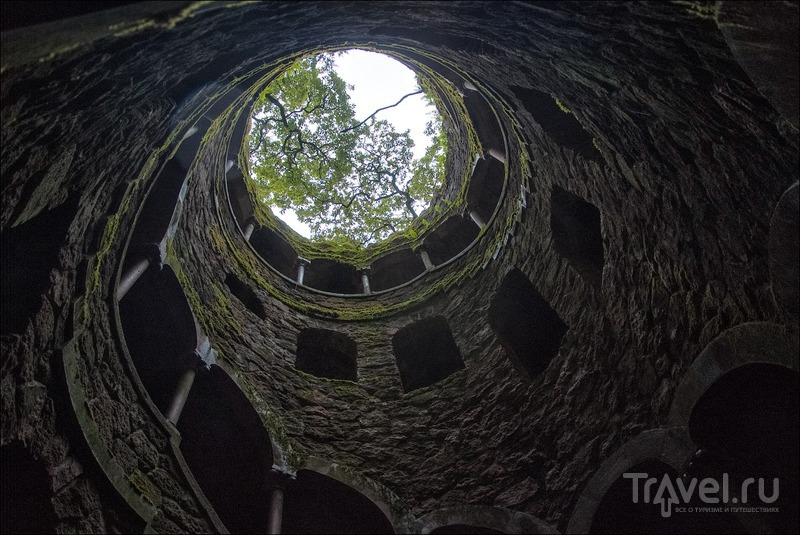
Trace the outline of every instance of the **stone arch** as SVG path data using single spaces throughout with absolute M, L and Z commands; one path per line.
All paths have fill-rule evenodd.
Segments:
M 682 473 L 697 449 L 689 434 L 689 423 L 696 404 L 714 383 L 726 373 L 745 365 L 756 363 L 770 364 L 798 371 L 798 336 L 789 334 L 784 327 L 765 322 L 754 322 L 733 327 L 712 341 L 699 355 L 685 375 L 675 394 L 668 418 L 669 428 L 645 431 L 621 447 L 604 462 L 586 486 L 573 511 L 567 531 L 571 533 L 589 533 L 598 507 L 606 493 L 622 474 L 630 468 L 647 461 L 660 461 L 678 473 Z
M 394 533 L 401 520 L 392 509 L 386 499 L 394 503 L 399 499 L 388 490 L 366 478 L 344 470 L 339 465 L 314 457 L 305 460 L 296 477 L 287 487 L 284 502 L 283 531 L 293 533 L 337 533 L 341 532 L 356 533 Z M 326 500 L 308 500 L 307 491 L 318 492 L 337 496 L 337 501 L 331 504 Z M 343 518 L 333 513 L 340 513 L 344 508 L 343 503 L 351 504 L 357 510 L 355 515 Z M 327 510 L 323 507 L 312 507 L 308 505 L 324 502 L 332 506 L 332 510 Z M 300 508 L 292 509 L 298 503 L 302 504 Z
M 197 334 L 193 314 L 179 282 L 172 269 L 166 265 L 161 269 L 147 269 L 118 305 L 123 339 L 142 384 L 157 408 L 165 414 L 181 375 L 191 361 L 193 353 L 197 345 Z
M 461 529 L 460 533 L 487 533 L 492 532 L 514 534 L 554 534 L 559 533 L 557 529 L 538 518 L 522 512 L 499 507 L 479 505 L 465 505 L 436 510 L 418 518 L 413 522 L 414 530 L 423 534 L 436 533 L 448 533 L 447 528 Z
M 752 322 L 736 326 L 729 329 L 710 342 L 700 353 L 685 374 L 675 393 L 669 413 L 668 422 L 670 427 L 688 427 L 692 412 L 697 402 L 713 383 L 726 373 L 742 365 L 754 363 L 774 364 L 798 371 L 798 340 L 797 333 L 791 334 L 784 327 L 768 322 Z
M 623 445 L 604 461 L 584 489 L 574 508 L 567 529 L 567 533 L 589 533 L 596 512 L 603 498 L 615 482 L 627 471 L 636 466 L 649 461 L 658 461 L 680 474 L 695 451 L 685 428 L 675 429 L 656 429 L 644 431 Z
M 664 503 L 659 497 L 660 486 L 654 485 L 646 486 L 645 481 L 655 481 L 660 483 L 665 477 L 674 482 L 680 478 L 680 473 L 673 467 L 661 461 L 655 460 L 648 460 L 630 467 L 626 472 L 640 474 L 642 478 L 637 480 L 637 503 L 632 500 L 633 485 L 631 479 L 619 477 L 606 492 L 597 507 L 589 529 L 590 533 L 726 533 L 739 533 L 742 528 L 735 515 L 724 512 L 708 512 L 701 515 L 689 515 L 669 509 L 669 515 L 663 516 Z M 706 505 L 695 496 L 688 505 L 700 507 Z
M 797 322 L 800 317 L 800 309 L 798 303 L 800 299 L 799 283 L 800 271 L 800 239 L 798 227 L 800 199 L 798 181 L 786 190 L 777 204 L 773 213 L 770 225 L 769 242 L 769 266 L 772 283 L 772 289 L 777 301 Z
M 748 506 L 768 505 L 776 508 L 775 512 L 738 515 L 749 532 L 768 532 L 779 533 L 796 531 L 798 514 L 798 475 L 800 471 L 800 433 L 796 425 L 786 424 L 800 419 L 800 375 L 798 371 L 778 364 L 757 362 L 740 365 L 726 372 L 716 379 L 700 397 L 692 410 L 688 428 L 691 439 L 697 446 L 697 451 L 686 469 L 685 478 L 701 480 L 709 477 L 719 481 L 727 478 L 733 501 L 742 500 L 748 480 L 759 485 L 759 495 L 750 487 Z
M 210 370 L 197 376 L 177 426 L 182 438 L 180 447 L 187 464 L 201 489 L 228 530 L 232 532 L 259 532 L 265 529 L 268 521 L 267 494 L 267 478 L 273 463 L 272 442 L 256 410 L 230 375 L 221 367 L 212 365 Z

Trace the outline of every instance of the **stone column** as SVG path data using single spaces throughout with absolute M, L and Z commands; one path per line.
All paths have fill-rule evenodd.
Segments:
M 279 470 L 273 469 L 268 476 L 268 482 L 270 490 L 269 495 L 269 513 L 267 530 L 267 534 L 272 535 L 276 535 L 281 534 L 284 497 L 285 488 L 290 481 L 294 479 L 292 475 Z
M 480 229 L 484 228 L 486 224 L 481 217 L 475 210 L 470 210 L 469 215 L 472 220 Z
M 505 151 L 495 148 L 490 148 L 488 152 L 490 156 L 494 157 L 496 159 L 505 164 L 506 162 L 506 158 Z
M 116 290 L 116 300 L 121 300 L 151 264 L 151 258 L 142 258 L 135 263 L 129 270 L 124 273 Z
M 121 300 L 149 267 L 153 263 L 160 264 L 164 260 L 166 252 L 165 237 L 160 244 L 153 243 L 141 244 L 132 251 L 132 256 L 138 260 L 120 277 L 120 281 L 115 292 L 115 296 L 118 301 Z
M 249 241 L 255 228 L 255 224 L 251 220 L 247 225 L 244 231 L 244 237 L 246 241 Z
M 425 249 L 419 249 L 419 254 L 422 260 L 425 267 L 426 271 L 430 271 L 434 269 L 434 265 L 431 260 L 428 253 Z
M 370 267 L 366 267 L 361 270 L 361 280 L 364 294 L 371 294 L 371 290 L 370 286 L 369 277 Z
M 182 139 L 182 141 L 183 141 L 189 138 L 199 131 L 199 127 L 198 129 L 197 125 L 193 125 L 186 131 Z
M 177 426 L 178 421 L 187 400 L 197 373 L 197 367 L 193 365 L 184 371 L 180 378 L 166 415 L 166 419 Z
M 297 261 L 298 266 L 297 267 L 297 278 L 296 280 L 297 284 L 303 284 L 305 272 L 306 268 L 311 265 L 311 261 L 304 258 L 298 256 Z

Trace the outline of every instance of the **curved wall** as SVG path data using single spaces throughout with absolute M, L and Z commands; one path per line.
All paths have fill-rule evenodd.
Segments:
M 3 445 L 20 438 L 54 476 L 53 510 L 63 531 L 225 530 L 179 452 L 180 434 L 171 428 L 140 378 L 126 343 L 115 289 L 132 263 L 145 254 L 136 236 L 165 234 L 141 231 L 152 208 L 167 235 L 147 269 L 170 265 L 202 333 L 197 346 L 231 372 L 271 439 L 274 465 L 291 473 L 314 456 L 343 467 L 374 486 L 398 531 L 436 510 L 474 504 L 516 510 L 564 530 L 579 493 L 607 457 L 643 430 L 664 426 L 681 379 L 703 347 L 729 327 L 751 321 L 786 322 L 771 290 L 768 260 L 769 215 L 797 174 L 798 137 L 738 66 L 715 22 L 701 11 L 676 5 L 597 3 L 322 3 L 200 4 L 120 27 L 92 41 L 88 35 L 32 62 L 2 60 L 3 300 L 24 304 L 3 327 Z M 507 136 L 507 189 L 494 220 L 470 250 L 446 267 L 381 295 L 344 298 L 295 287 L 263 264 L 245 242 L 224 195 L 225 166 L 237 116 L 264 67 L 299 52 L 346 43 L 381 45 L 433 57 L 469 78 L 493 104 Z M 497 335 L 489 320 L 489 308 L 504 279 L 518 269 L 567 329 L 543 370 L 528 378 L 508 358 L 514 329 Z M 444 319 L 464 367 L 427 386 L 404 392 L 392 339 L 406 327 L 431 317 Z M 305 329 L 336 331 L 356 343 L 357 382 L 316 377 L 295 369 L 298 336 Z M 553 192 L 563 191 L 592 206 L 590 258 L 580 259 L 581 247 L 563 247 L 566 204 L 560 202 L 553 227 Z M 226 283 L 231 273 L 247 288 L 247 307 Z M 160 187 L 161 169 L 174 170 L 175 187 Z M 595 209 L 604 262 L 598 267 Z

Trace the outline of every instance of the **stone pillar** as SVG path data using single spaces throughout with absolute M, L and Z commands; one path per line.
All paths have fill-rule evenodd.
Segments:
M 281 533 L 284 496 L 284 492 L 287 484 L 295 477 L 287 473 L 274 469 L 269 474 L 268 484 L 270 489 L 269 496 L 269 513 L 267 530 L 267 534 L 272 535 L 277 535 Z
M 177 425 L 180 416 L 187 400 L 197 373 L 197 367 L 193 365 L 184 371 L 180 378 L 166 415 L 167 420 L 173 423 L 173 425 Z
M 422 260 L 425 267 L 426 271 L 430 271 L 434 269 L 434 265 L 431 260 L 428 253 L 425 249 L 419 249 L 419 254 Z
M 251 220 L 247 225 L 244 231 L 244 237 L 246 241 L 249 241 L 255 228 L 255 224 Z
M 193 125 L 186 131 L 182 139 L 182 141 L 183 141 L 189 138 L 199 131 L 199 127 L 198 129 L 197 125 Z
M 135 263 L 128 271 L 124 273 L 116 290 L 116 300 L 121 300 L 151 264 L 151 258 L 142 258 Z
M 506 158 L 505 151 L 495 148 L 490 148 L 488 152 L 490 156 L 505 164 L 506 162 Z
M 484 228 L 486 224 L 481 217 L 475 210 L 470 210 L 469 215 L 472 220 L 480 229 Z
M 370 267 L 366 267 L 361 270 L 361 280 L 364 294 L 371 294 L 371 290 L 370 286 L 369 277 Z
M 298 266 L 297 267 L 297 278 L 296 280 L 297 284 L 303 284 L 305 272 L 306 268 L 311 265 L 311 261 L 304 258 L 298 256 L 297 261 Z

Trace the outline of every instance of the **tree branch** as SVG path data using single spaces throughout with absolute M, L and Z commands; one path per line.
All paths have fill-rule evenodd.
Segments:
M 281 116 L 281 120 L 286 128 L 290 128 L 288 123 L 286 110 L 285 109 L 281 102 L 271 95 L 267 93 L 266 97 L 271 103 L 277 107 Z
M 367 121 L 381 111 L 392 108 L 397 106 L 404 100 L 408 97 L 414 95 L 424 93 L 420 90 L 418 91 L 406 94 L 395 103 L 391 105 L 380 108 L 375 111 L 367 117 L 362 121 L 354 126 L 340 131 L 340 133 L 345 133 L 349 131 L 353 130 L 363 125 Z

